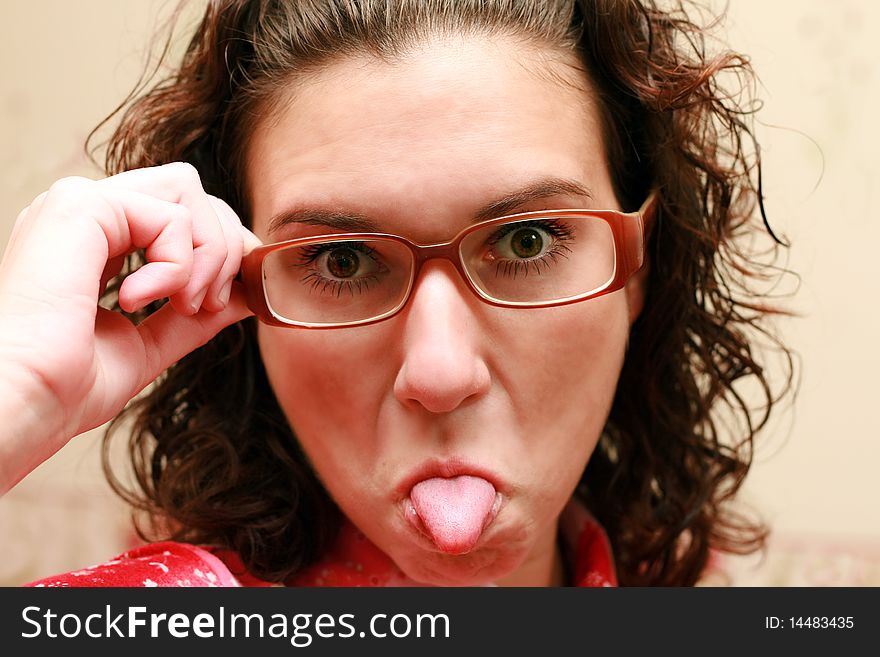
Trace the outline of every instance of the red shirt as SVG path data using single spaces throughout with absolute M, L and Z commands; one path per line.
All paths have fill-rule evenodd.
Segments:
M 102 586 L 133 587 L 174 586 L 181 587 L 204 586 L 273 586 L 277 584 L 258 579 L 247 572 L 237 554 L 229 550 L 206 548 L 175 542 L 161 542 L 142 546 L 126 552 L 107 562 L 87 568 L 38 580 L 27 585 L 38 587 L 98 587 Z M 320 560 L 284 584 L 290 586 L 422 586 L 417 582 L 408 578 L 391 559 L 367 539 L 365 535 L 350 523 L 345 523 L 333 548 Z M 588 511 L 579 503 L 571 501 L 561 515 L 559 529 L 572 578 L 571 585 L 588 587 L 617 586 L 617 580 L 609 543 L 604 531 Z

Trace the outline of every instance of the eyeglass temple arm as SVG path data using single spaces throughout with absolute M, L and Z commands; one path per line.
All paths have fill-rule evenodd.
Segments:
M 633 274 L 644 266 L 646 244 L 654 225 L 659 197 L 657 189 L 653 189 L 636 214 L 641 220 L 626 223 L 626 230 L 639 234 L 631 234 L 627 241 L 631 246 L 628 256 L 631 260 L 630 270 Z

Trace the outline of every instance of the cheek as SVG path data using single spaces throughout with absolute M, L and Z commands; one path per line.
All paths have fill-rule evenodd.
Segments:
M 529 340 L 526 330 L 517 331 L 516 357 L 508 360 L 511 364 L 525 359 L 536 366 L 510 369 L 506 384 L 514 401 L 515 421 L 527 443 L 527 470 L 523 477 L 532 483 L 533 513 L 546 514 L 560 510 L 576 487 L 601 435 L 610 410 L 623 361 L 628 330 L 626 307 L 614 294 L 586 303 L 557 309 L 543 318 Z
M 503 340 L 514 346 L 505 357 L 498 370 L 506 372 L 506 384 L 520 399 L 531 400 L 520 405 L 545 420 L 553 418 L 559 420 L 561 430 L 574 430 L 572 423 L 583 422 L 600 432 L 611 403 L 622 365 L 628 332 L 626 305 L 621 294 L 617 293 L 585 303 L 547 310 L 540 320 L 524 323 L 507 334 Z
M 357 472 L 350 469 L 351 463 L 369 461 L 369 443 L 356 433 L 359 425 L 352 419 L 363 416 L 364 387 L 351 384 L 361 369 L 356 356 L 339 349 L 330 349 L 325 336 L 259 325 L 258 342 L 268 379 L 281 409 L 318 477 L 337 500 L 347 498 L 350 486 L 358 486 Z
M 345 333 L 335 331 L 319 332 L 305 332 L 259 325 L 258 342 L 269 381 L 281 408 L 295 433 L 313 461 L 332 459 L 333 449 L 349 453 L 353 450 L 368 451 L 373 443 L 367 434 L 373 423 L 368 420 L 377 416 L 379 407 L 393 380 L 393 369 L 389 364 L 387 349 L 376 339 L 366 339 L 354 328 Z M 332 436 L 333 440 L 323 440 L 327 436 Z

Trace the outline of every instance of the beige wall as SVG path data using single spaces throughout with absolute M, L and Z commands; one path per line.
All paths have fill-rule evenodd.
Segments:
M 878 300 L 880 225 L 871 204 L 878 184 L 880 143 L 872 117 L 880 99 L 880 76 L 872 44 L 880 30 L 880 4 L 865 1 L 843 0 L 832 5 L 818 0 L 731 0 L 726 35 L 733 46 L 750 54 L 762 80 L 759 95 L 766 101 L 758 131 L 764 151 L 767 206 L 773 225 L 794 242 L 789 265 L 801 274 L 804 282 L 792 305 L 803 317 L 780 324 L 787 340 L 801 355 L 802 385 L 796 411 L 775 422 L 761 443 L 745 497 L 777 527 L 776 550 L 788 550 L 806 571 L 815 574 L 815 563 L 804 559 L 817 544 L 845 551 L 829 581 L 880 582 L 880 487 L 876 465 L 880 462 L 880 432 L 874 411 L 880 356 L 874 342 L 880 334 Z M 122 99 L 141 69 L 158 12 L 168 10 L 169 2 L 102 0 L 43 0 L 31 3 L 4 2 L 0 5 L 2 84 L 0 94 L 0 244 L 4 246 L 17 212 L 56 178 L 69 174 L 98 175 L 81 156 L 81 145 L 90 128 Z M 128 541 L 124 507 L 110 498 L 98 469 L 98 437 L 95 431 L 77 439 L 0 501 L 0 582 L 13 584 L 109 557 Z M 759 583 L 798 583 L 788 564 L 785 573 Z
M 771 217 L 793 241 L 790 266 L 801 274 L 804 281 L 793 306 L 804 318 L 783 323 L 786 337 L 802 355 L 803 383 L 793 422 L 766 440 L 748 490 L 778 527 L 825 533 L 880 536 L 880 485 L 876 469 L 880 458 L 880 422 L 877 417 L 880 317 L 877 301 L 880 294 L 880 223 L 873 205 L 880 180 L 879 141 L 875 118 L 880 94 L 880 77 L 875 46 L 880 27 L 880 4 L 863 0 L 844 0 L 839 2 L 732 0 L 729 38 L 751 55 L 763 83 L 759 93 L 766 102 L 758 135 L 764 144 L 767 206 Z

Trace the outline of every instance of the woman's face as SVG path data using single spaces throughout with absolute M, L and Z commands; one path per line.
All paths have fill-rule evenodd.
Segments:
M 424 583 L 473 585 L 487 582 L 548 584 L 556 559 L 557 521 L 593 451 L 609 411 L 623 359 L 629 326 L 640 305 L 636 279 L 620 292 L 566 307 L 522 310 L 493 307 L 476 299 L 448 261 L 426 261 L 406 308 L 391 319 L 365 327 L 319 331 L 259 326 L 259 344 L 269 379 L 282 408 L 322 482 L 345 514 L 409 576 Z M 472 222 L 478 209 L 507 198 L 501 214 L 559 208 L 617 208 L 605 159 L 595 99 L 584 76 L 563 57 L 506 41 L 473 40 L 429 43 L 400 62 L 391 64 L 368 58 L 342 60 L 295 84 L 272 117 L 258 126 L 247 152 L 248 179 L 254 230 L 265 243 L 331 231 L 318 225 L 293 223 L 269 234 L 270 219 L 291 210 L 313 209 L 369 217 L 381 232 L 397 233 L 423 245 L 446 241 Z M 559 179 L 577 182 L 590 195 L 547 182 Z

